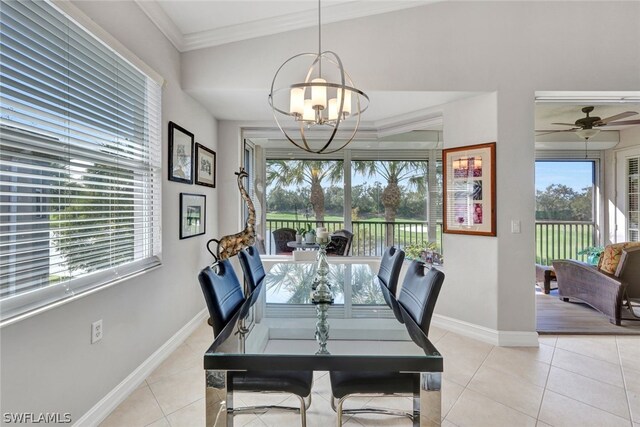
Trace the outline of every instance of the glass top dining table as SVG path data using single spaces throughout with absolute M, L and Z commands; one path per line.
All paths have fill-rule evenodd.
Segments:
M 204 355 L 207 392 L 207 426 L 233 426 L 232 412 L 227 410 L 227 371 L 245 370 L 384 371 L 413 372 L 420 376 L 420 392 L 414 396 L 414 409 L 420 412 L 413 425 L 440 425 L 441 400 L 440 391 L 443 360 L 441 355 L 408 314 L 401 308 L 404 324 L 398 321 L 392 310 L 387 304 L 375 272 L 369 264 L 353 264 L 330 260 L 328 276 L 333 303 L 314 304 L 312 298 L 317 272 L 316 263 L 283 262 L 272 265 L 263 282 L 248 297 Z

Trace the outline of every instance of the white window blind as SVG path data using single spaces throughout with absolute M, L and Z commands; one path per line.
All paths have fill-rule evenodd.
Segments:
M 161 160 L 160 113 L 161 89 L 158 83 L 140 71 L 48 2 L 3 2 L 0 12 L 0 100 L 1 106 L 0 129 L 0 315 L 3 323 L 25 313 L 143 271 L 160 264 Z
M 634 242 L 640 241 L 640 157 L 627 158 L 627 213 L 628 217 L 627 226 L 627 240 Z

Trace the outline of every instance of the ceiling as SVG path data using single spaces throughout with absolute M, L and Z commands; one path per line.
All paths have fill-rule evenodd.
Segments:
M 303 28 L 316 27 L 318 20 L 318 2 L 314 0 L 277 1 L 271 0 L 236 0 L 232 1 L 212 0 L 135 0 L 138 5 L 167 37 L 179 51 L 185 52 Z M 460 99 L 475 96 L 476 92 L 367 92 L 371 102 L 366 114 L 366 127 L 388 130 L 377 133 L 381 136 L 398 134 L 418 129 L 441 130 L 442 121 L 432 120 L 434 108 Z M 591 104 L 596 108 L 591 115 L 604 118 L 626 111 L 640 112 L 640 92 L 627 93 L 604 92 L 538 92 L 535 113 L 535 129 L 566 129 L 570 127 L 551 124 L 556 122 L 573 123 L 584 116 L 580 108 Z M 268 87 L 264 90 L 220 91 L 204 89 L 195 95 L 216 118 L 223 120 L 238 120 L 273 121 L 273 116 L 267 102 Z M 355 1 L 335 0 L 322 0 L 322 23 L 330 23 L 376 15 L 448 0 L 359 0 Z M 537 148 L 573 148 L 574 141 L 581 142 L 573 132 L 564 132 L 536 137 Z M 609 127 L 591 140 L 597 143 L 601 141 L 603 149 L 612 147 L 618 139 L 618 131 L 626 127 Z M 628 119 L 640 119 L 639 115 Z M 619 101 L 625 98 L 625 104 Z

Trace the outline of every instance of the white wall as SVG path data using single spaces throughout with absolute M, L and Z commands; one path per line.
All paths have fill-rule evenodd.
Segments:
M 157 270 L 1 329 L 1 412 L 70 412 L 75 422 L 199 312 L 205 308 L 196 273 L 211 260 L 204 247 L 207 239 L 217 235 L 217 190 L 167 181 L 167 122 L 171 120 L 192 131 L 197 141 L 213 149 L 217 150 L 217 123 L 201 105 L 180 89 L 180 55 L 133 2 L 116 2 L 83 1 L 75 4 L 167 80 L 162 101 L 163 213 L 163 266 Z M 179 192 L 207 194 L 207 232 L 204 236 L 179 241 L 178 223 Z M 90 345 L 90 325 L 96 319 L 103 319 L 104 339 L 95 345 Z
M 472 135 L 477 123 L 473 115 L 484 116 L 484 111 L 470 111 L 468 124 L 461 118 L 457 124 L 468 128 L 458 140 L 452 128 L 445 142 L 449 147 L 497 139 L 497 238 L 462 236 L 446 237 L 447 271 L 454 285 L 447 280 L 445 286 L 459 286 L 463 281 L 479 299 L 470 302 L 465 296 L 451 294 L 439 301 L 438 312 L 486 328 L 502 331 L 535 331 L 534 272 L 534 95 L 536 90 L 637 90 L 640 86 L 640 2 L 602 2 L 543 2 L 442 2 L 408 10 L 327 25 L 323 28 L 323 48 L 337 51 L 360 88 L 371 91 L 463 91 L 496 92 L 497 132 Z M 283 60 L 296 53 L 314 49 L 315 29 L 306 29 L 183 54 L 183 88 L 192 94 L 205 87 L 207 93 L 224 95 L 240 89 L 262 90 L 266 96 L 272 75 Z M 472 252 L 486 254 L 488 263 L 479 266 L 469 257 Z M 521 220 L 522 233 L 510 233 L 511 219 Z M 236 211 L 226 207 L 221 216 L 235 217 Z

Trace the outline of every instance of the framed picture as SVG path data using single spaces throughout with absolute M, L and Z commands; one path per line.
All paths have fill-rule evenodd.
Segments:
M 205 234 L 206 218 L 206 196 L 197 194 L 181 193 L 180 196 L 180 239 L 183 239 L 200 235 Z
M 496 219 L 495 142 L 483 144 L 447 149 L 443 150 L 444 171 L 443 232 L 450 233 L 492 236 L 496 236 Z
M 216 153 L 204 146 L 196 142 L 196 160 L 195 164 L 196 174 L 196 184 L 215 188 L 216 180 Z
M 176 124 L 169 121 L 169 180 L 190 184 L 193 184 L 193 163 L 194 135 L 190 132 Z

